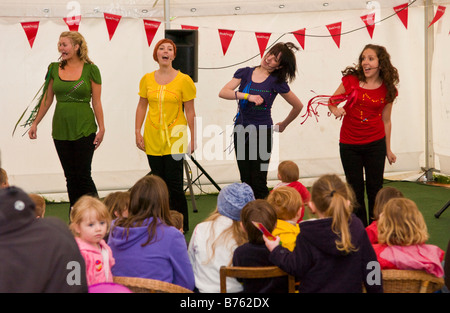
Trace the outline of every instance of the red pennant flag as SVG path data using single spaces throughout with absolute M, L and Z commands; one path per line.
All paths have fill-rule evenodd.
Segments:
M 22 22 L 21 24 L 25 32 L 31 48 L 33 47 L 33 44 L 37 34 L 39 25 L 39 21 L 34 21 L 36 22 Z
M 225 55 L 227 51 L 231 41 L 234 35 L 235 31 L 234 30 L 230 30 L 220 29 L 218 30 L 221 43 L 223 52 L 223 55 Z
M 326 26 L 328 29 L 330 33 L 338 48 L 340 48 L 340 40 L 341 36 L 342 22 L 337 22 L 339 23 L 330 24 Z
M 159 27 L 161 23 L 162 22 L 157 21 L 147 20 L 144 19 L 144 25 L 147 38 L 148 46 L 150 46 Z
M 190 30 L 198 30 L 199 27 L 197 26 L 181 25 L 182 30 L 183 29 Z
M 264 53 L 265 50 L 271 35 L 271 33 L 265 33 L 255 32 L 256 37 L 258 44 L 261 56 L 261 58 L 263 57 Z
M 81 20 L 81 16 L 79 15 L 77 16 L 72 16 L 63 18 L 63 19 L 68 27 L 70 31 L 78 31 L 80 22 Z
M 120 21 L 121 17 L 122 16 L 106 13 L 104 13 L 104 16 L 107 28 L 109 35 L 109 39 L 111 40 L 113 36 Z
M 408 3 L 404 3 L 404 4 L 397 6 L 393 8 L 397 15 L 400 19 L 404 25 L 407 30 L 408 20 Z
M 371 38 L 373 37 L 373 34 L 375 26 L 375 13 L 373 13 L 363 16 L 361 16 L 361 18 L 365 24 Z
M 305 47 L 305 31 L 306 29 L 304 28 L 299 30 L 298 30 L 292 33 L 297 40 L 301 46 L 304 51 Z
M 428 27 L 429 27 L 436 22 L 444 15 L 446 7 L 441 5 L 439 6 L 438 7 L 436 13 L 432 21 Z

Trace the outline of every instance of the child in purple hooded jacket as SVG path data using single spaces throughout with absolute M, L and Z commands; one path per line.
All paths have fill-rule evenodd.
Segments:
M 159 280 L 179 285 L 192 290 L 194 289 L 194 276 L 191 264 L 188 257 L 186 241 L 182 233 L 175 227 L 172 221 L 169 206 L 169 194 L 166 184 L 160 177 L 153 175 L 143 177 L 133 186 L 130 192 L 130 204 L 127 218 L 118 218 L 113 223 L 108 242 L 113 252 L 116 262 L 112 270 L 114 276 L 123 276 L 147 278 Z

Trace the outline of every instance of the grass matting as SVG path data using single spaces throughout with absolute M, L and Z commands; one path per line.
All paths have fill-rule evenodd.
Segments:
M 434 216 L 450 199 L 450 189 L 445 187 L 427 185 L 422 183 L 406 181 L 396 181 L 384 180 L 384 186 L 391 186 L 398 189 L 408 198 L 412 200 L 417 204 L 425 219 L 430 235 L 429 244 L 433 244 L 438 246 L 445 251 L 450 238 L 450 208 L 444 211 L 438 219 Z M 190 196 L 187 197 L 189 212 L 189 221 L 190 229 L 185 235 L 188 242 L 192 233 L 197 224 L 202 221 L 215 209 L 216 205 L 217 194 L 202 195 L 195 196 L 195 201 L 198 212 L 194 214 L 192 207 Z M 46 216 L 55 216 L 61 218 L 67 223 L 69 222 L 68 213 L 69 207 L 68 203 L 51 203 L 47 203 Z M 307 212 L 304 219 L 309 217 Z

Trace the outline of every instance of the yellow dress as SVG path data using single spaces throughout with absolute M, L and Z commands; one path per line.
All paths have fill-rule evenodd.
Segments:
M 139 96 L 143 98 L 147 98 L 149 107 L 144 127 L 144 140 L 147 154 L 157 156 L 186 153 L 188 148 L 188 132 L 187 121 L 184 112 L 183 103 L 191 100 L 196 97 L 196 87 L 191 77 L 179 71 L 177 75 L 172 81 L 165 85 L 159 85 L 156 81 L 154 76 L 155 72 L 144 74 L 140 82 L 139 89 Z

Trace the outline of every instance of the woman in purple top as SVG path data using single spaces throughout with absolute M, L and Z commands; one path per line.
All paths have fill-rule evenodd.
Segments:
M 290 89 L 288 83 L 294 81 L 297 68 L 294 52 L 299 49 L 292 43 L 276 43 L 262 59 L 260 66 L 242 68 L 236 71 L 233 78 L 222 89 L 219 94 L 221 98 L 231 100 L 235 99 L 238 103 L 238 112 L 235 118 L 234 139 L 234 145 L 241 181 L 251 186 L 257 199 L 263 199 L 268 195 L 267 180 L 267 174 L 272 148 L 272 131 L 282 132 L 300 114 L 303 104 L 299 99 Z M 285 119 L 274 126 L 271 115 L 272 105 L 278 93 L 293 107 Z
M 159 176 L 149 175 L 140 179 L 132 188 L 130 192 L 130 201 L 128 217 L 115 220 L 111 229 L 108 242 L 116 262 L 112 269 L 112 275 L 117 276 L 139 277 L 159 280 L 179 285 L 192 290 L 195 288 L 193 270 L 188 256 L 186 243 L 184 235 L 175 226 L 170 217 L 169 204 L 169 194 L 166 184 Z

